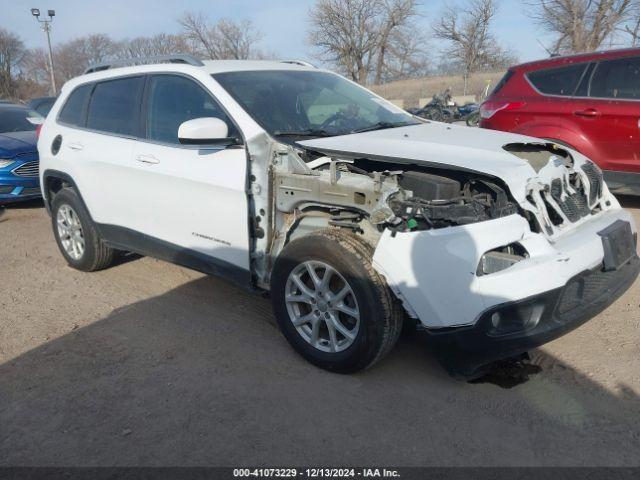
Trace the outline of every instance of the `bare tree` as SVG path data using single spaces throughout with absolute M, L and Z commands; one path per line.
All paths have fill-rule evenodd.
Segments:
M 178 20 L 183 29 L 184 38 L 189 42 L 190 49 L 202 56 L 209 59 L 239 59 L 260 58 L 262 54 L 256 45 L 262 39 L 262 35 L 249 20 L 243 20 L 239 22 L 229 19 L 222 19 L 212 25 L 203 13 L 187 12 Z
M 577 53 L 595 51 L 614 35 L 627 20 L 636 0 L 527 0 L 527 4 L 534 8 L 534 17 L 541 26 L 556 37 L 552 50 L 555 53 Z
M 388 49 L 390 54 L 386 56 L 384 67 L 380 80 L 376 81 L 376 84 L 402 79 L 427 75 L 431 71 L 428 50 L 428 41 L 425 35 L 416 28 L 409 27 L 400 29 L 394 32 L 388 43 Z
M 12 98 L 16 92 L 16 87 L 14 77 L 19 66 L 23 59 L 25 52 L 25 48 L 21 39 L 15 34 L 4 29 L 0 28 L 0 98 L 7 97 Z
M 67 42 L 57 44 L 53 50 L 54 62 L 56 66 L 55 75 L 57 84 L 62 84 L 74 77 L 82 74 L 89 65 L 106 61 L 118 57 L 119 45 L 104 34 L 94 34 L 88 36 L 76 38 Z M 48 74 L 48 58 L 45 50 L 41 48 L 30 50 L 23 61 L 22 70 L 26 77 L 40 84 L 49 85 L 50 81 Z
M 167 55 L 181 53 L 193 53 L 190 45 L 187 39 L 182 35 L 177 35 L 161 33 L 150 37 L 138 37 L 133 39 L 120 42 L 118 56 L 125 58 L 150 57 L 150 56 Z
M 633 7 L 631 15 L 629 20 L 623 29 L 624 33 L 631 37 L 631 46 L 634 47 L 640 46 L 640 0 L 637 0 Z
M 495 0 L 470 0 L 467 7 L 462 9 L 449 7 L 444 10 L 439 21 L 434 26 L 435 36 L 449 43 L 449 48 L 445 51 L 449 64 L 457 65 L 457 69 L 462 70 L 464 81 L 464 94 L 467 94 L 469 77 L 474 73 L 484 69 L 501 67 L 512 60 L 513 56 L 498 46 L 496 40 L 490 31 L 491 24 L 495 16 L 497 9 Z
M 378 45 L 379 29 L 379 17 L 381 13 L 381 5 L 379 1 L 373 0 L 319 0 L 309 14 L 312 27 L 309 35 L 311 44 L 318 49 L 320 58 L 333 63 L 353 80 L 362 84 L 367 83 L 368 78 Z
M 426 53 L 424 47 L 426 43 L 424 36 L 412 21 L 417 15 L 418 0 L 318 0 L 310 12 L 311 26 L 309 40 L 321 60 L 332 63 L 354 81 L 365 84 L 371 81 L 375 83 L 407 76 L 424 69 Z
M 384 73 L 388 66 L 387 61 L 389 57 L 394 57 L 393 53 L 400 54 L 402 59 L 396 58 L 391 61 L 399 60 L 402 65 L 406 62 L 415 62 L 411 54 L 419 50 L 419 45 L 410 37 L 420 31 L 411 22 L 412 18 L 416 16 L 417 0 L 381 0 L 382 16 L 377 43 L 377 56 L 374 81 L 375 84 L 380 84 Z M 421 40 L 423 36 L 418 34 Z

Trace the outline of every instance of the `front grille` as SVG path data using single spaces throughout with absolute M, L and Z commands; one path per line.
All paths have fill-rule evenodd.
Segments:
M 546 185 L 538 184 L 537 188 L 531 190 L 528 200 L 544 213 L 538 218 L 538 223 L 548 235 L 553 235 L 557 230 L 591 215 L 603 207 L 600 204 L 604 190 L 604 183 L 599 169 L 591 163 L 585 163 L 580 170 L 569 167 Z
M 15 175 L 23 177 L 37 177 L 39 173 L 39 162 L 35 161 L 31 161 L 33 162 L 28 162 L 23 164 L 16 168 L 12 171 Z
M 581 218 L 589 215 L 590 211 L 584 189 L 580 188 L 577 192 L 573 193 L 564 192 L 565 194 L 563 199 L 563 184 L 561 179 L 554 179 L 552 182 L 550 191 L 552 197 L 570 222 L 575 222 Z
M 590 186 L 589 201 L 591 205 L 602 195 L 603 187 L 603 178 L 601 173 L 597 167 L 592 163 L 585 163 L 582 167 L 582 169 L 589 179 Z

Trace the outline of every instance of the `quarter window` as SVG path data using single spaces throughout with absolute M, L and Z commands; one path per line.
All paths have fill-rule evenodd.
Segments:
M 225 121 L 229 129 L 229 137 L 239 137 L 238 133 L 235 127 L 226 114 L 210 94 L 194 82 L 184 77 L 172 75 L 158 75 L 152 77 L 149 84 L 148 105 L 146 116 L 146 139 L 173 144 L 179 144 L 178 135 L 179 126 L 186 121 L 198 118 L 214 117 Z
M 640 57 L 635 57 L 601 62 L 597 67 L 591 82 L 590 96 L 597 98 L 624 99 L 640 99 Z
M 544 94 L 566 96 L 571 96 L 576 89 L 587 64 L 574 64 L 568 66 L 531 72 L 526 75 L 531 82 L 540 92 Z
M 84 109 L 93 85 L 89 85 L 85 84 L 78 87 L 70 94 L 65 104 L 60 113 L 58 118 L 60 122 L 73 126 L 84 126 L 84 119 L 83 117 Z
M 138 136 L 138 115 L 140 108 L 140 101 L 144 83 L 144 77 L 128 77 L 96 83 L 89 105 L 87 121 L 87 127 L 91 129 L 123 135 Z

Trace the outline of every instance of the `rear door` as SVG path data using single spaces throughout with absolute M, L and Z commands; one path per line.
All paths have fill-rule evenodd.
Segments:
M 530 72 L 525 75 L 529 82 L 539 95 L 528 96 L 525 100 L 527 104 L 525 111 L 526 113 L 523 128 L 533 127 L 537 128 L 544 127 L 550 133 L 559 127 L 561 132 L 574 130 L 572 125 L 573 121 L 571 110 L 567 107 L 572 101 L 572 97 L 587 67 L 586 63 L 577 63 Z M 557 138 L 553 135 L 548 136 L 557 140 L 568 140 L 564 138 Z M 531 125 L 525 124 L 527 120 Z M 522 130 L 525 134 L 529 132 Z
M 603 61 L 596 64 L 588 85 L 588 95 L 573 100 L 571 112 L 582 132 L 595 147 L 600 165 L 604 169 L 640 173 L 640 56 Z
M 195 265 L 192 261 L 200 261 L 214 267 L 213 273 L 232 274 L 239 269 L 249 271 L 249 242 L 247 197 L 246 190 L 247 158 L 244 146 L 203 146 L 181 145 L 177 135 L 180 124 L 193 118 L 214 117 L 224 120 L 229 128 L 229 136 L 240 138 L 240 134 L 233 122 L 209 92 L 192 78 L 175 74 L 154 74 L 148 79 L 143 117 L 143 137 L 134 148 L 131 175 L 135 189 L 127 195 L 133 199 L 129 208 L 133 221 L 133 228 L 149 237 L 161 249 L 174 251 L 178 257 L 169 259 L 201 270 L 210 271 L 201 265 Z
M 62 130 L 64 157 L 69 162 L 65 169 L 76 183 L 94 221 L 99 224 L 120 226 L 129 228 L 133 226 L 130 214 L 130 190 L 127 186 L 134 145 L 140 129 L 140 111 L 145 76 L 129 76 L 100 81 L 79 87 L 77 97 L 72 93 L 67 104 L 86 102 L 78 119 L 76 115 L 64 120 L 66 104 L 57 121 L 63 125 Z M 78 108 L 70 108 L 71 113 L 76 112 Z

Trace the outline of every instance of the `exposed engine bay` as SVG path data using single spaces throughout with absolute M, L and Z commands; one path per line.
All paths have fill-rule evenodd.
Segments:
M 325 207 L 330 213 L 330 224 L 360 230 L 360 223 L 365 216 L 380 231 L 388 228 L 395 232 L 435 229 L 474 223 L 517 213 L 518 206 L 508 195 L 507 190 L 499 180 L 473 173 L 429 168 L 409 164 L 400 171 L 395 163 L 367 159 L 331 158 L 308 152 L 299 153 L 290 148 L 281 153 L 275 177 L 276 191 L 276 206 L 279 211 L 287 213 Z

